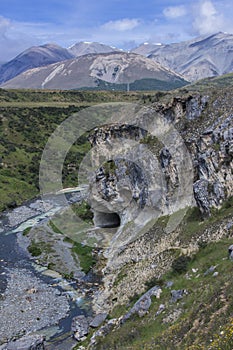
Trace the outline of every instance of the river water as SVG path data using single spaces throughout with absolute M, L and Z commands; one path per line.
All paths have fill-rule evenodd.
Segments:
M 59 196 L 49 196 L 46 202 L 47 209 L 45 209 L 40 197 L 27 202 L 23 205 L 12 210 L 1 213 L 0 218 L 0 294 L 4 295 L 7 287 L 9 275 L 9 271 L 17 269 L 27 270 L 31 274 L 40 280 L 42 284 L 46 283 L 49 286 L 54 286 L 67 296 L 69 303 L 69 311 L 67 316 L 59 321 L 58 324 L 50 325 L 47 329 L 43 329 L 41 333 L 46 336 L 47 344 L 46 349 L 67 350 L 71 349 L 75 343 L 71 336 L 71 323 L 73 317 L 82 314 L 91 314 L 89 299 L 84 296 L 84 292 L 78 289 L 74 281 L 68 281 L 62 278 L 55 273 L 48 276 L 47 277 L 43 267 L 36 265 L 34 260 L 30 256 L 19 244 L 18 235 L 22 235 L 22 231 L 27 227 L 31 227 L 44 220 L 47 220 L 58 211 L 62 209 Z M 83 198 L 81 193 L 76 192 L 72 194 L 67 195 L 68 202 L 72 203 L 80 201 Z M 1 298 L 0 303 L 1 306 Z

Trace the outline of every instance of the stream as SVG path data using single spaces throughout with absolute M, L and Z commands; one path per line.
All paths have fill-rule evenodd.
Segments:
M 62 276 L 55 272 L 37 264 L 35 259 L 33 259 L 20 243 L 20 237 L 25 229 L 47 220 L 57 212 L 65 207 L 62 207 L 59 195 L 53 195 L 42 201 L 39 197 L 29 201 L 18 207 L 4 212 L 0 214 L 0 235 L 1 239 L 0 246 L 0 314 L 3 324 L 0 320 L 0 345 L 15 337 L 21 336 L 28 332 L 35 331 L 36 334 L 43 334 L 46 338 L 46 344 L 45 349 L 67 350 L 72 349 L 77 342 L 72 338 L 71 329 L 72 320 L 75 316 L 82 315 L 91 315 L 90 299 L 86 295 L 81 283 L 77 288 L 77 283 L 72 280 L 65 280 Z M 75 193 L 70 193 L 66 195 L 69 204 L 81 201 L 83 197 L 82 193 L 76 191 Z M 22 330 L 19 325 L 20 321 L 26 329 Z M 17 334 L 13 334 L 17 326 L 19 329 Z M 3 325 L 7 327 L 4 334 Z M 25 289 L 28 294 L 25 299 Z M 48 301 L 48 307 L 44 307 Z M 13 329 L 11 334 L 11 322 Z M 33 310 L 34 305 L 37 309 Z M 92 281 L 90 276 L 90 285 Z M 6 325 L 9 320 L 9 326 Z M 88 275 L 84 278 L 88 279 Z M 19 294 L 23 292 L 22 296 Z

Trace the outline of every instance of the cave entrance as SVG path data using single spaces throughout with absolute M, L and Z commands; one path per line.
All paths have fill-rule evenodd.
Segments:
M 120 216 L 116 213 L 103 212 L 99 212 L 95 211 L 94 216 L 94 222 L 96 227 L 107 228 L 115 228 L 119 227 L 121 223 Z

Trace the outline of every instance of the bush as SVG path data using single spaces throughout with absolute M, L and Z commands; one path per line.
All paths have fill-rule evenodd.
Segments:
M 192 259 L 188 256 L 182 255 L 173 261 L 172 265 L 172 269 L 174 273 L 176 273 L 180 274 L 186 272 L 187 272 L 188 266 L 188 264 L 191 260 Z
M 29 253 L 33 256 L 36 257 L 41 255 L 42 253 L 41 249 L 38 247 L 34 241 L 33 240 L 31 244 L 28 248 Z

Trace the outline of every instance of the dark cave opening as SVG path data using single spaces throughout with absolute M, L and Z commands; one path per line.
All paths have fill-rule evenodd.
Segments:
M 121 222 L 120 216 L 116 213 L 103 212 L 99 212 L 95 211 L 94 216 L 94 222 L 96 227 L 107 228 L 116 228 L 120 226 Z

